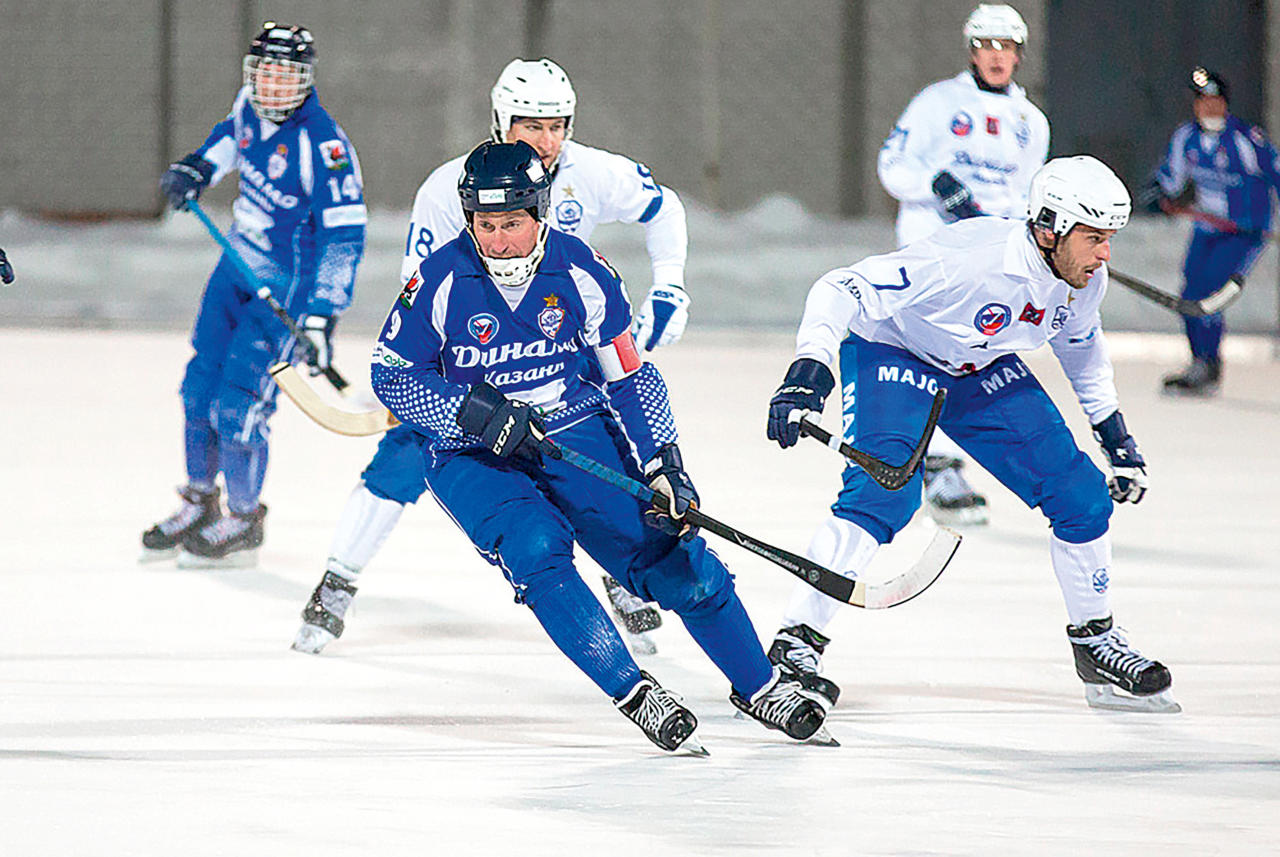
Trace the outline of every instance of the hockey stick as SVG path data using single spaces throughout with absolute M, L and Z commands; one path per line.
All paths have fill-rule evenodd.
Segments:
M 1109 273 L 1110 278 L 1133 291 L 1157 304 L 1189 317 L 1203 317 L 1221 312 L 1242 294 L 1243 282 L 1241 278 L 1233 276 L 1217 291 L 1199 300 L 1189 300 L 1167 293 L 1148 283 L 1110 268 Z
M 820 426 L 805 419 L 800 418 L 800 432 L 815 439 L 859 465 L 880 485 L 890 491 L 900 490 L 907 485 L 925 456 L 947 395 L 946 389 L 939 389 L 935 396 L 922 434 L 907 461 L 899 467 L 894 467 L 845 443 L 837 436 L 832 435 Z
M 245 261 L 217 226 L 204 211 L 196 200 L 188 200 L 188 207 L 202 223 L 212 238 L 216 241 L 250 286 L 256 288 L 256 295 L 266 303 L 276 317 L 282 322 L 293 337 L 303 348 L 309 362 L 317 359 L 317 351 L 315 345 L 298 327 L 295 321 L 273 295 L 269 287 L 261 283 Z M 331 366 L 321 371 L 337 391 L 345 390 L 349 385 L 345 378 Z
M 326 403 L 300 374 L 293 365 L 287 362 L 280 362 L 271 367 L 269 372 L 279 388 L 294 402 L 302 413 L 324 428 L 346 436 L 368 436 L 382 432 L 399 424 L 399 420 L 385 408 L 360 412 L 347 411 Z
M 920 560 L 907 572 L 883 583 L 869 583 L 844 577 L 808 559 L 765 543 L 709 516 L 695 508 L 689 508 L 684 517 L 688 523 L 709 531 L 750 551 L 783 568 L 824 594 L 842 602 L 869 609 L 882 609 L 899 605 L 916 597 L 932 585 L 945 569 L 958 546 L 959 536 L 950 531 L 941 530 Z M 647 505 L 661 507 L 665 505 L 666 497 L 650 487 L 573 450 L 558 444 L 544 436 L 538 437 L 541 450 L 551 458 L 562 460 L 632 495 Z
M 1231 220 L 1197 209 L 1172 207 L 1165 209 L 1166 213 L 1175 216 L 1183 216 L 1195 221 L 1201 222 L 1221 232 L 1240 235 L 1241 231 L 1238 224 Z M 1280 244 L 1280 233 L 1272 232 L 1256 232 L 1263 243 L 1275 243 Z

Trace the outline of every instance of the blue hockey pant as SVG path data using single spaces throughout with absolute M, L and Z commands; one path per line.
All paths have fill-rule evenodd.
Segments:
M 191 340 L 195 352 L 188 363 L 180 389 L 185 415 L 185 443 L 188 480 L 194 486 L 211 489 L 220 470 L 223 474 L 230 511 L 243 515 L 257 508 L 267 462 L 269 429 L 267 422 L 276 409 L 276 388 L 266 371 L 273 363 L 291 356 L 293 341 L 284 325 L 271 314 L 269 307 L 246 288 L 233 264 L 223 257 L 215 268 L 205 288 Z M 288 308 L 296 316 L 302 309 L 296 305 Z M 294 296 L 290 303 L 298 304 L 305 296 Z
M 1188 248 L 1183 267 L 1184 285 L 1182 297 L 1192 300 L 1199 300 L 1218 290 L 1234 275 L 1245 276 L 1265 246 L 1259 233 L 1227 233 L 1196 230 Z M 1193 358 L 1208 361 L 1218 361 L 1220 345 L 1224 331 L 1224 320 L 1221 312 L 1205 317 L 1183 317 L 1185 330 Z
M 416 502 L 426 489 L 424 456 L 420 436 L 412 429 L 402 425 L 388 430 L 380 440 L 374 456 L 361 475 L 367 489 L 377 497 L 405 504 Z
M 938 425 L 969 455 L 1032 508 L 1040 508 L 1058 538 L 1071 543 L 1089 542 L 1106 532 L 1113 504 L 1103 475 L 1076 444 L 1060 413 L 1024 363 L 1014 355 L 1003 356 L 981 371 L 957 379 L 929 365 L 903 349 L 867 342 L 851 335 L 843 344 L 840 353 L 845 441 L 895 466 L 906 461 L 920 436 L 937 389 L 945 387 L 949 394 Z M 835 515 L 859 525 L 884 544 L 906 525 L 920 504 L 923 474 L 918 470 L 909 485 L 898 491 L 887 491 L 872 480 L 862 469 L 850 464 L 843 473 L 843 486 L 832 509 Z
M 544 458 L 541 467 L 502 459 L 483 449 L 444 455 L 426 471 L 430 491 L 488 561 L 501 568 L 516 593 L 516 602 L 528 605 L 556 645 L 606 693 L 618 699 L 639 681 L 639 670 L 606 613 L 573 567 L 574 541 L 627 590 L 679 615 L 690 634 L 740 694 L 750 697 L 770 679 L 773 671 L 726 568 L 700 536 L 685 542 L 644 524 L 641 504 L 630 495 L 561 461 Z M 628 445 L 612 418 L 599 413 L 555 434 L 556 441 L 635 479 L 643 479 Z

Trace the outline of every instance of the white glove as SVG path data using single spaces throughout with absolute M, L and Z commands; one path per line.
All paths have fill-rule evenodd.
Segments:
M 307 315 L 302 324 L 302 332 L 314 350 L 313 354 L 309 353 L 303 358 L 311 368 L 311 375 L 318 375 L 331 368 L 332 358 L 332 336 L 336 321 L 336 317 L 320 315 Z
M 638 346 L 645 352 L 677 342 L 684 332 L 688 318 L 688 309 L 691 299 L 681 286 L 653 284 L 633 322 L 633 333 Z

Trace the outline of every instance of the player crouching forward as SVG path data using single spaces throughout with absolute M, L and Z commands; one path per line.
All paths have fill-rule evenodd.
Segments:
M 623 284 L 606 261 L 580 240 L 547 228 L 550 180 L 536 151 L 528 144 L 484 142 L 468 156 L 458 187 L 468 226 L 462 235 L 425 259 L 405 287 L 383 328 L 372 364 L 373 389 L 393 414 L 420 433 L 426 456 L 426 480 L 433 494 L 485 558 L 498 567 L 556 645 L 663 750 L 702 750 L 693 734 L 698 721 L 680 698 L 640 671 L 602 607 L 573 567 L 574 541 L 629 591 L 679 614 L 690 634 L 730 681 L 732 703 L 760 722 L 795 739 L 827 739 L 821 702 L 769 663 L 726 568 L 681 517 L 699 500 L 682 463 L 664 381 L 655 367 L 639 359 L 630 330 L 631 318 Z M 630 496 L 556 460 L 540 458 L 539 441 L 543 434 L 620 472 L 645 480 L 670 500 L 663 509 L 642 510 Z
M 1122 182 L 1100 160 L 1082 156 L 1052 160 L 1031 179 L 1028 222 L 981 217 L 944 227 L 928 239 L 829 273 L 811 287 L 797 339 L 796 359 L 769 405 L 768 436 L 785 448 L 797 442 L 799 417 L 820 411 L 835 382 L 830 368 L 838 358 L 844 393 L 845 441 L 879 458 L 904 460 L 940 386 L 949 392 L 939 424 L 967 453 L 1028 505 L 1040 509 L 1052 525 L 1050 559 L 1065 599 L 1075 665 L 1090 706 L 1175 712 L 1169 669 L 1133 649 L 1113 623 L 1109 595 L 1111 545 L 1108 531 L 1112 502 L 1141 501 L 1147 486 L 1144 461 L 1122 418 L 1099 317 L 1112 235 L 1129 221 L 1130 197 Z M 894 493 L 883 489 L 859 468 L 848 467 L 832 515 L 813 536 L 808 556 L 815 561 L 853 577 L 864 571 L 877 550 L 905 526 L 920 503 L 919 483 Z M 840 604 L 809 589 L 794 594 L 769 656 L 791 674 L 817 673 L 827 639 L 822 632 Z M 1106 454 L 1113 474 L 1109 483 L 1076 444 L 1057 409 L 1017 354 L 1048 343 L 1053 348 Z

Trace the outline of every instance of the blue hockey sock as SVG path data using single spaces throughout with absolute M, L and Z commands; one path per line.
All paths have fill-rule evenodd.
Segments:
M 750 619 L 737 594 L 730 589 L 727 600 L 718 605 L 708 606 L 702 605 L 680 616 L 686 628 L 695 641 L 729 680 L 734 690 L 748 699 L 772 678 L 772 666 L 765 653 Z
M 640 680 L 639 669 L 603 608 L 577 573 L 565 576 L 562 581 L 539 593 L 535 605 L 530 605 L 536 617 L 556 646 L 602 690 L 612 698 L 620 698 Z

